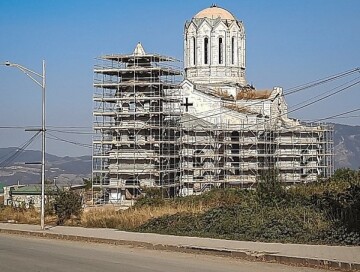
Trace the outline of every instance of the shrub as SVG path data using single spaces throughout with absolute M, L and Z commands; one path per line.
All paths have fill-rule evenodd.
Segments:
M 134 206 L 135 208 L 137 207 L 150 206 L 152 207 L 161 206 L 165 204 L 165 201 L 162 195 L 162 192 L 160 188 L 143 188 L 141 197 L 137 200 Z
M 124 230 L 150 232 L 179 235 L 207 237 L 240 240 L 275 242 L 360 245 L 360 184 L 359 177 L 360 171 L 342 170 L 337 173 L 334 178 L 313 183 L 296 185 L 286 189 L 282 185 L 277 178 L 277 174 L 274 170 L 265 173 L 257 186 L 256 190 L 226 189 L 214 189 L 201 195 L 196 195 L 171 199 L 162 199 L 162 191 L 158 189 L 147 189 L 135 206 L 125 211 L 92 211 L 85 213 L 82 219 L 83 225 L 95 227 L 112 227 Z
M 264 174 L 255 191 L 250 191 L 235 189 L 216 189 L 199 196 L 193 196 L 175 199 L 172 203 L 190 203 L 195 206 L 200 204 L 204 206 L 203 212 L 195 214 L 186 212 L 181 212 L 174 214 L 166 214 L 161 217 L 150 219 L 135 229 L 139 231 L 152 232 L 179 235 L 187 235 L 229 239 L 274 242 L 312 243 L 360 245 L 359 229 L 360 223 L 360 187 L 356 179 L 357 175 L 350 174 L 352 178 L 345 178 L 332 179 L 315 183 L 296 185 L 286 190 L 278 180 L 276 171 L 270 171 Z M 348 177 L 349 173 L 345 171 Z
M 282 242 L 313 243 L 319 241 L 322 237 L 317 234 L 332 230 L 321 212 L 317 212 L 309 208 L 294 207 L 277 209 L 260 205 L 256 203 L 242 203 L 244 204 L 225 207 L 217 207 L 200 214 L 180 213 L 172 215 L 168 215 L 150 220 L 136 230 L 140 231 L 162 233 L 178 235 L 187 235 L 229 239 L 255 241 Z
M 259 181 L 256 188 L 256 192 L 257 198 L 259 202 L 260 203 L 264 205 L 278 205 L 285 202 L 287 196 L 286 192 L 281 183 L 278 179 L 278 172 L 274 169 L 273 169 L 264 173 L 261 178 L 260 183 Z
M 342 226 L 351 231 L 355 231 L 360 233 L 360 186 L 351 184 L 350 186 L 341 192 L 335 192 L 327 190 L 321 194 L 315 194 L 311 197 L 314 204 L 317 208 L 327 213 L 328 219 L 334 222 L 341 222 Z
M 60 225 L 64 224 L 65 221 L 69 219 L 73 216 L 80 216 L 82 212 L 82 197 L 77 193 L 73 191 L 67 190 L 59 190 L 54 202 L 55 209 L 55 213 L 58 219 L 56 224 Z

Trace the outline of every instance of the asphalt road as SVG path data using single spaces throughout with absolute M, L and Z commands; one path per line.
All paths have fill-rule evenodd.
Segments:
M 71 272 L 112 271 L 136 272 L 145 271 L 198 272 L 225 271 L 250 272 L 279 272 L 286 271 L 290 272 L 321 271 L 326 271 L 316 269 L 292 267 L 278 264 L 258 263 L 220 257 L 192 254 L 170 252 L 129 247 L 57 240 L 51 240 L 10 235 L 0 234 L 0 271 L 3 272 L 48 272 L 67 271 Z

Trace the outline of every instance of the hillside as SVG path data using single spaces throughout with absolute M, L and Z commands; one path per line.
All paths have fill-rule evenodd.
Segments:
M 360 166 L 360 126 L 352 126 L 339 124 L 335 124 L 334 131 L 334 136 L 335 158 L 335 168 L 337 169 L 343 167 L 347 167 L 353 169 L 358 169 Z
M 22 184 L 36 183 L 40 182 L 40 173 L 41 169 L 40 165 L 30 165 L 24 163 L 35 162 L 41 162 L 41 151 L 26 150 L 17 157 L 7 163 L 3 162 L 16 152 L 17 148 L 11 147 L 9 148 L 0 148 L 0 181 L 6 184 L 14 184 L 18 182 Z M 81 183 L 83 177 L 90 177 L 91 173 L 91 156 L 69 157 L 61 157 L 49 154 L 46 154 L 46 178 L 51 181 L 55 178 L 57 183 L 69 183 L 74 184 Z

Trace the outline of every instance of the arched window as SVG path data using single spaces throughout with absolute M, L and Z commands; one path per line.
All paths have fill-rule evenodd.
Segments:
M 196 38 L 194 37 L 192 38 L 193 48 L 193 65 L 196 65 Z
M 235 60 L 234 61 L 235 55 L 235 37 L 232 37 L 231 42 L 231 64 L 234 64 Z
M 219 41 L 218 55 L 219 57 L 219 64 L 223 64 L 223 40 L 220 36 Z
M 208 53 L 209 41 L 207 37 L 205 38 L 204 39 L 204 64 L 208 64 Z

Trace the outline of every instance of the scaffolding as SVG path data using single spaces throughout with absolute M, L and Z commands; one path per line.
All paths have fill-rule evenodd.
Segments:
M 277 88 L 272 91 L 258 92 L 252 89 L 246 92 L 247 96 L 231 96 L 220 88 L 215 90 L 210 86 L 196 86 L 202 94 L 217 98 L 219 108 L 215 121 L 211 117 L 215 113 L 201 117 L 189 113 L 187 107 L 194 104 L 188 102 L 187 98 L 183 99 L 183 92 L 180 86 L 181 72 L 175 59 L 155 54 L 147 54 L 139 43 L 131 55 L 106 55 L 99 58 L 94 70 L 94 128 L 96 135 L 93 140 L 93 197 L 95 204 L 101 203 L 126 204 L 137 198 L 145 187 L 161 188 L 164 197 L 172 197 L 178 195 L 200 194 L 213 188 L 230 187 L 252 188 L 266 172 L 273 169 L 277 171 L 279 180 L 288 185 L 311 182 L 332 176 L 334 169 L 333 127 L 329 125 L 303 123 L 287 118 L 287 109 L 280 108 L 280 101 L 273 103 L 274 99 L 282 94 Z M 201 103 L 206 102 L 205 98 L 201 98 Z M 181 110 L 186 105 L 186 111 Z
M 249 188 L 255 186 L 269 170 L 275 170 L 280 181 L 287 185 L 312 182 L 325 178 L 329 178 L 334 172 L 334 160 L 333 129 L 332 125 L 320 124 L 299 123 L 294 126 L 283 124 L 270 119 L 258 117 L 255 123 L 249 122 L 246 118 L 237 124 L 222 121 L 216 125 L 194 116 L 183 114 L 180 161 L 181 165 L 181 194 L 184 195 L 201 193 L 215 187 L 232 187 Z
M 99 64 L 94 67 L 94 109 L 93 113 L 95 136 L 93 140 L 93 189 L 95 193 L 93 198 L 95 203 L 107 203 L 122 204 L 128 200 L 133 200 L 140 194 L 143 187 L 155 187 L 166 188 L 163 196 L 172 196 L 179 181 L 179 148 L 178 139 L 180 132 L 179 125 L 181 96 L 179 86 L 181 71 L 177 66 L 177 60 L 172 58 L 155 54 L 147 54 L 139 43 L 132 54 L 126 55 L 106 55 L 99 58 Z

